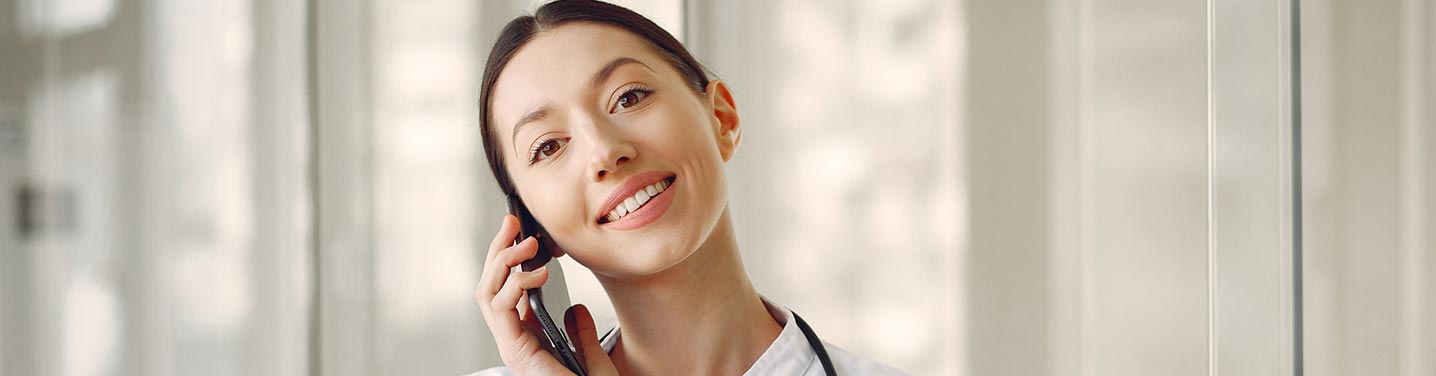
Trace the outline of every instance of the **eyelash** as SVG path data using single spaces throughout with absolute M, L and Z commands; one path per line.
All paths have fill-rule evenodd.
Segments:
M 628 104 L 624 109 L 630 109 L 634 106 L 642 104 L 647 98 L 653 94 L 654 90 L 645 86 L 640 85 L 629 89 L 619 96 L 620 103 L 614 103 L 614 109 L 610 113 L 616 112 L 619 105 L 623 98 L 627 97 L 633 94 L 641 94 L 641 96 L 636 96 L 633 100 L 635 103 Z M 529 165 L 534 165 L 540 161 L 539 156 L 542 149 L 551 142 L 560 143 L 557 147 L 562 148 L 567 141 L 558 139 L 548 139 L 537 143 L 529 150 Z
M 629 105 L 623 109 L 630 109 L 635 106 L 640 105 L 654 93 L 654 90 L 648 87 L 640 85 L 637 85 L 627 90 L 618 97 L 619 101 L 615 103 L 610 111 L 611 114 L 619 111 L 618 107 L 624 98 L 637 93 L 643 94 L 634 98 L 635 103 L 627 104 Z
M 555 148 L 563 148 L 567 142 L 566 140 L 556 138 L 550 139 L 543 140 L 535 144 L 531 149 L 529 153 L 529 165 L 533 165 L 540 162 L 539 155 L 544 146 L 550 143 L 556 143 L 560 144 Z M 555 149 L 554 154 L 555 156 L 557 154 L 559 149 Z

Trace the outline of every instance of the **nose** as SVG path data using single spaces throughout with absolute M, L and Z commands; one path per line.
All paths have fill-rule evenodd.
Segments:
M 581 128 L 590 147 L 587 157 L 589 161 L 589 169 L 588 174 L 592 182 L 600 182 L 612 173 L 617 171 L 636 156 L 636 149 L 628 142 L 609 124 L 599 120 L 590 122 Z

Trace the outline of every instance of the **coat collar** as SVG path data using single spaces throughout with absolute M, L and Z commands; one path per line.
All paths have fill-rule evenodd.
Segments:
M 761 297 L 763 304 L 774 320 L 782 326 L 781 333 L 744 375 L 800 375 L 818 364 L 816 354 L 797 325 L 793 323 L 793 315 L 790 310 L 774 303 L 765 297 Z M 616 326 L 601 338 L 600 343 L 605 352 L 611 352 L 621 337 L 620 326 Z

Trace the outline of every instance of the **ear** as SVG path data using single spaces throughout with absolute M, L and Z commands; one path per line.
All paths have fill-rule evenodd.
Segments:
M 715 131 L 719 149 L 722 159 L 726 162 L 732 158 L 741 139 L 740 117 L 736 108 L 736 103 L 726 85 L 719 80 L 712 80 L 707 87 L 707 91 L 712 111 L 711 115 L 715 125 Z

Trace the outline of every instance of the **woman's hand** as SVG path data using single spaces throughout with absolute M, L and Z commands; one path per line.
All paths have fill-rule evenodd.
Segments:
M 509 246 L 520 230 L 516 216 L 508 215 L 491 243 L 476 294 L 476 298 L 505 365 L 520 375 L 568 375 L 572 373 L 559 362 L 542 339 L 542 326 L 530 311 L 525 292 L 543 285 L 549 275 L 547 267 L 528 272 L 510 272 L 514 267 L 534 256 L 538 249 L 535 238 L 529 237 L 518 244 Z M 585 306 L 577 305 L 565 311 L 564 325 L 576 348 L 576 355 L 589 375 L 597 376 L 618 375 L 611 361 L 599 343 L 593 319 Z

